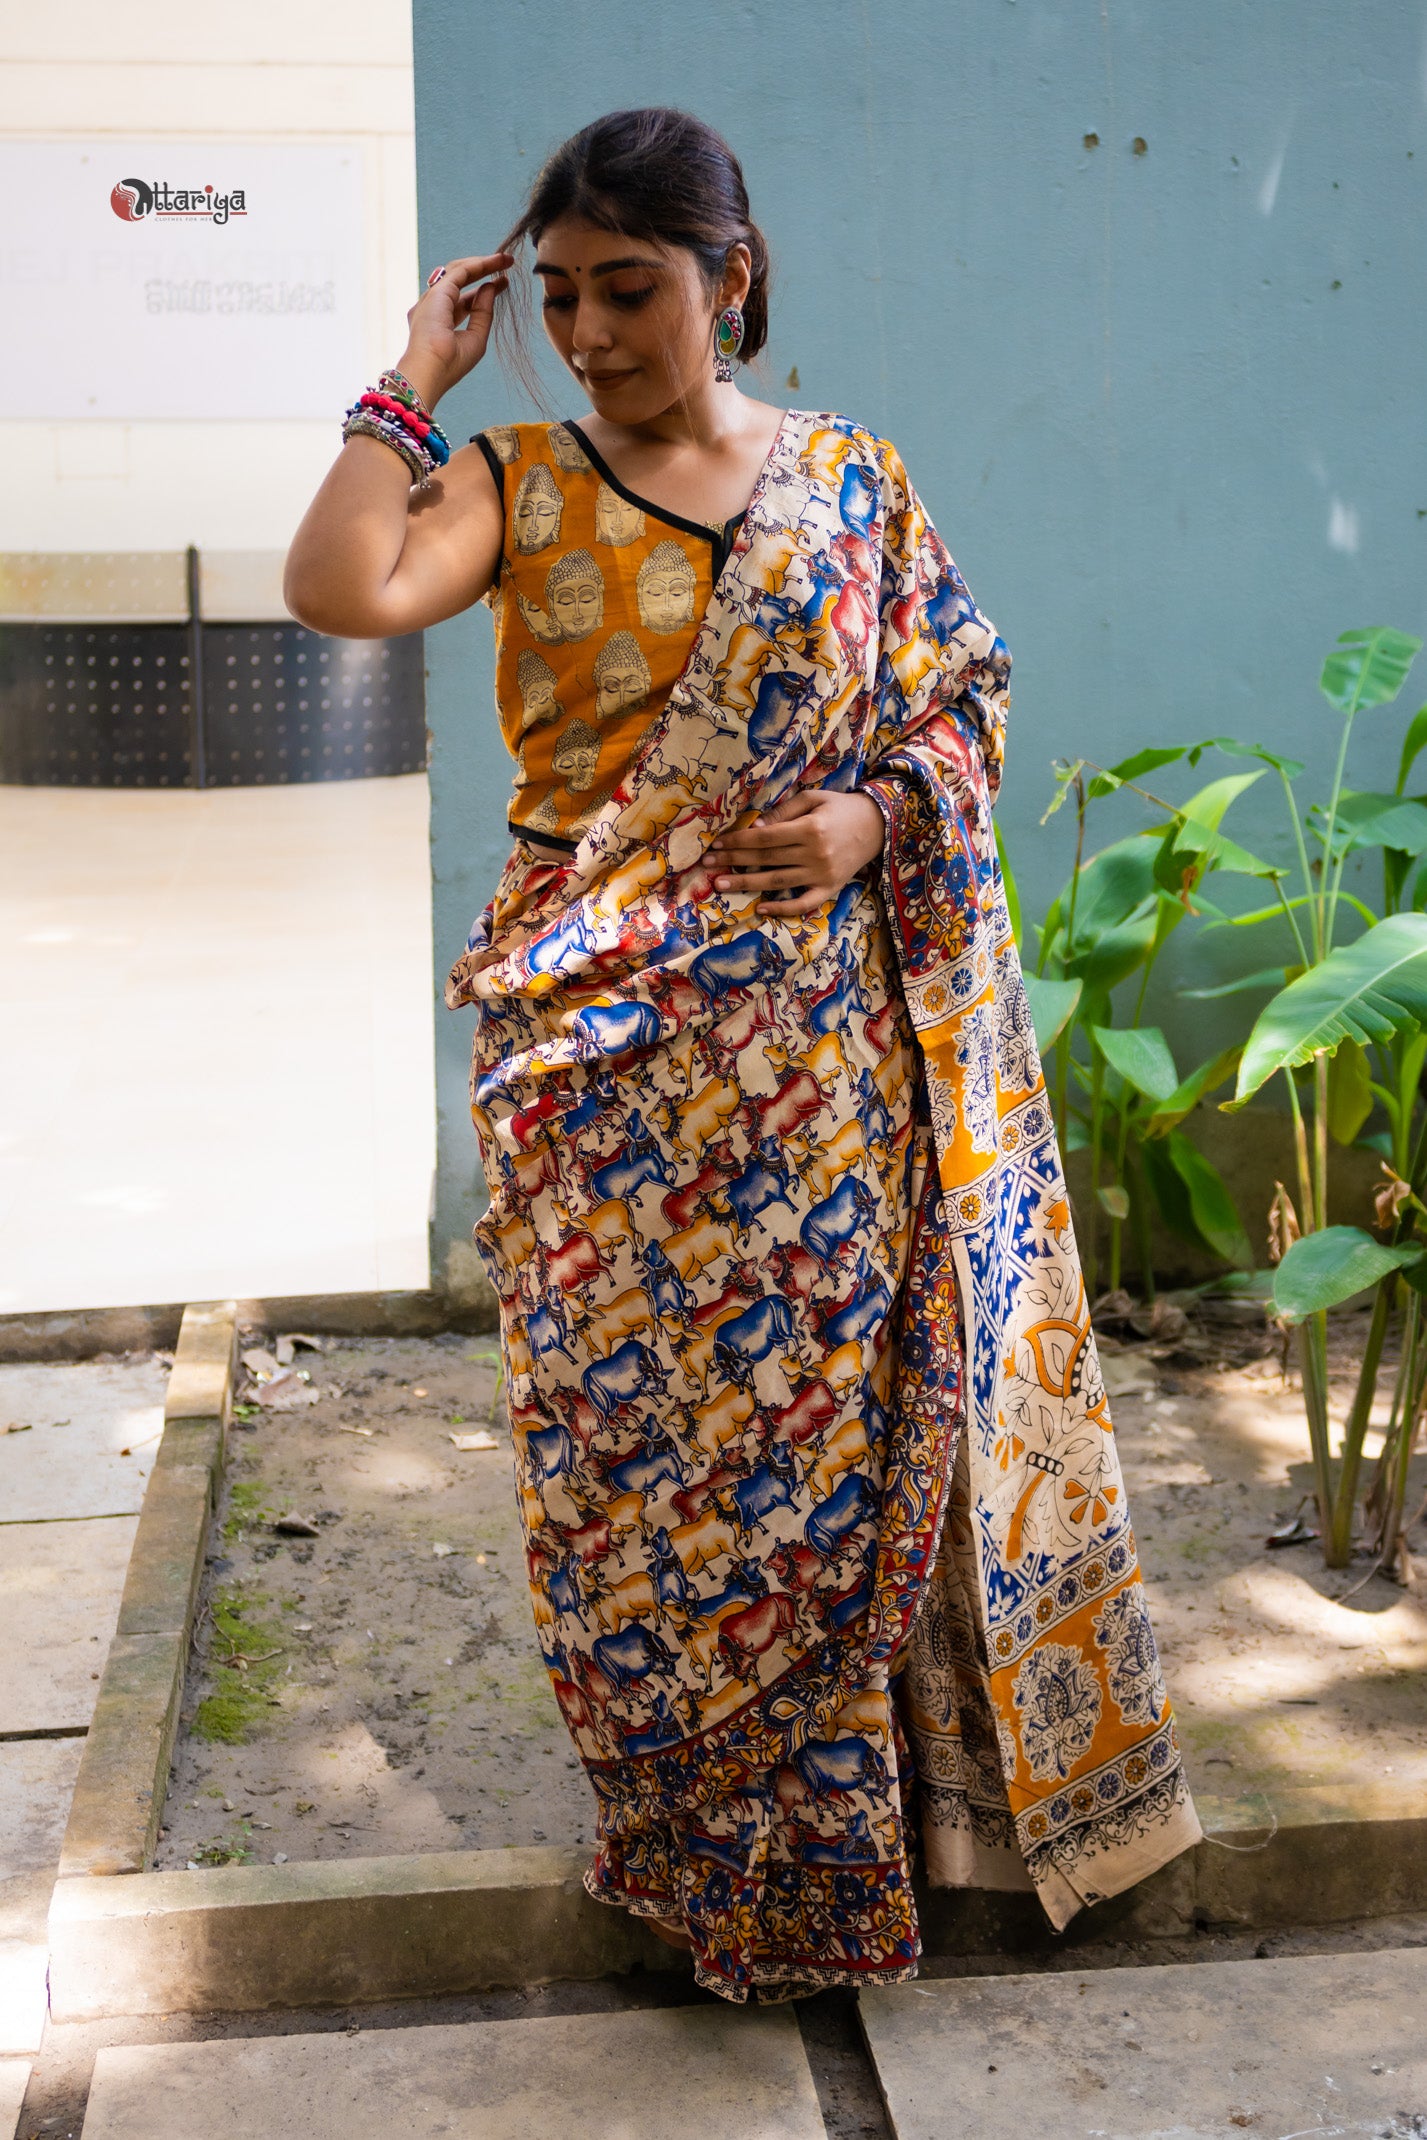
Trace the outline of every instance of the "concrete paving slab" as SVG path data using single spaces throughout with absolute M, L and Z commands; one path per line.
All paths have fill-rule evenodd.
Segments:
M 1345 2140 L 1409 2140 L 1427 2130 L 1427 2050 L 1420 2025 L 1427 1994 L 1427 1949 L 1397 1949 L 1366 1953 L 933 1982 L 859 1994 L 863 2026 L 897 2140 L 1115 2140 L 1242 2140 L 1242 2134 Z
M 0 2058 L 0 2140 L 10 2140 L 17 2127 L 31 2070 L 30 2061 Z
M 40 2048 L 47 2016 L 47 1950 L 42 1933 L 40 1939 L 0 1939 L 0 2056 L 37 2052 Z M 0 2118 L 0 2135 L 8 2139 L 4 2122 Z
M 784 2009 L 698 2007 L 501 2022 L 367 2031 L 357 2035 L 294 2036 L 101 2050 L 97 2056 L 83 2140 L 270 2140 L 275 2133 L 302 2133 L 306 2140 L 355 2140 L 397 2132 L 409 2140 L 543 2140 L 569 2131 L 581 2140 L 631 2140 L 635 2134 L 678 2140 L 825 2140 L 825 2130 L 796 2022 Z
M 13 1423 L 28 1425 L 30 1432 L 0 1434 L 0 1523 L 99 1517 L 138 1513 L 162 1432 L 166 1374 L 160 1362 L 75 1361 L 49 1365 L 0 1365 L 0 1427 Z
M 78 1739 L 40 1740 L 0 1744 L 0 1883 L 32 1871 L 52 1869 L 57 1863 L 84 1741 Z
M 87 1725 L 93 1712 L 110 1637 L 115 1625 L 138 1517 L 0 1526 L 0 1624 L 6 1636 L 0 1651 L 0 1732 L 34 1731 Z

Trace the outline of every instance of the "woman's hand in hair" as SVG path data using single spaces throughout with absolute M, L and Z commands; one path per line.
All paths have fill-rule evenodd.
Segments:
M 496 297 L 506 289 L 513 255 L 501 252 L 486 256 L 467 256 L 445 263 L 444 273 L 427 289 L 408 313 L 409 339 L 398 367 L 430 407 L 473 369 L 485 353 L 491 332 Z
M 706 861 L 717 873 L 714 882 L 719 892 L 759 893 L 758 913 L 776 917 L 805 915 L 828 902 L 882 852 L 885 823 L 880 807 L 869 795 L 818 789 L 798 791 L 744 827 L 725 830 L 707 852 Z

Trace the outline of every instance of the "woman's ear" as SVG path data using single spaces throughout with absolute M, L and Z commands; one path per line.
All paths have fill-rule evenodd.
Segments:
M 729 248 L 719 292 L 716 310 L 720 311 L 731 306 L 742 306 L 751 286 L 751 254 L 748 247 L 740 241 Z

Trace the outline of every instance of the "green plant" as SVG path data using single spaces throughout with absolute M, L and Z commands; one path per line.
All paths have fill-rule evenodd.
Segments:
M 1343 633 L 1323 664 L 1319 688 L 1343 721 L 1329 800 L 1301 817 L 1292 786 L 1302 767 L 1255 749 L 1280 778 L 1294 837 L 1302 888 L 1291 900 L 1278 884 L 1278 908 L 1232 918 L 1235 928 L 1257 928 L 1281 919 L 1292 941 L 1289 961 L 1246 977 L 1243 988 L 1280 984 L 1247 1036 L 1229 1109 L 1243 1106 L 1276 1075 L 1283 1075 L 1294 1126 L 1297 1203 L 1279 1189 L 1274 1303 L 1283 1319 L 1298 1327 L 1304 1396 L 1325 1561 L 1339 1568 L 1351 1559 L 1362 1454 L 1391 1315 L 1402 1302 L 1403 1343 L 1383 1457 L 1369 1500 L 1380 1564 L 1390 1564 L 1400 1539 L 1408 1463 L 1427 1394 L 1427 1342 L 1420 1289 L 1427 1284 L 1427 1115 L 1419 1101 L 1427 1046 L 1427 893 L 1427 801 L 1403 794 L 1414 763 L 1427 741 L 1427 706 L 1413 717 L 1403 743 L 1392 795 L 1350 790 L 1345 784 L 1349 747 L 1358 717 L 1397 699 L 1422 641 L 1383 626 Z M 1378 1202 L 1385 1243 L 1361 1228 L 1328 1225 L 1327 1188 L 1329 1141 L 1353 1142 L 1377 1102 L 1388 1124 L 1378 1141 L 1389 1182 Z M 1375 1289 L 1371 1320 L 1336 1468 L 1331 1450 L 1327 1373 L 1327 1310 L 1372 1285 Z M 1382 915 L 1344 889 L 1348 857 L 1374 848 L 1382 854 Z M 1340 917 L 1355 914 L 1366 926 L 1352 942 L 1337 942 Z
M 1055 1053 L 1050 1075 L 1063 1154 L 1088 1148 L 1091 1196 L 1109 1221 L 1108 1286 L 1119 1287 L 1128 1228 L 1147 1300 L 1155 1292 L 1149 1245 L 1151 1204 L 1171 1229 L 1231 1264 L 1249 1266 L 1253 1252 L 1223 1178 L 1180 1127 L 1197 1104 L 1232 1075 L 1238 1058 L 1234 1048 L 1216 1055 L 1182 1078 L 1164 1032 L 1143 1022 L 1148 991 L 1166 943 L 1186 919 L 1203 913 L 1196 899 L 1205 877 L 1218 870 L 1267 874 L 1267 869 L 1220 831 L 1227 809 L 1259 774 L 1223 778 L 1176 805 L 1143 787 L 1143 776 L 1184 758 L 1196 762 L 1207 745 L 1146 750 L 1108 769 L 1079 760 L 1057 767 L 1057 789 L 1043 823 L 1073 797 L 1076 835 L 1073 873 L 1041 923 L 1035 969 L 1026 977 L 1038 1045 Z M 1156 822 L 1086 858 L 1086 818 L 1093 803 L 1122 789 L 1135 793 L 1159 814 Z M 1092 1296 L 1099 1291 L 1098 1227 L 1089 1228 L 1085 1271 Z
M 1294 786 L 1304 766 L 1266 748 L 1227 737 L 1145 750 L 1108 769 L 1082 759 L 1060 766 L 1048 817 L 1073 796 L 1076 808 L 1075 869 L 1041 924 L 1036 969 L 1026 977 L 1039 1046 L 1054 1051 L 1051 1079 L 1064 1152 L 1088 1146 L 1092 1196 L 1110 1221 L 1109 1285 L 1120 1283 L 1122 1230 L 1129 1225 L 1149 1297 L 1149 1200 L 1172 1228 L 1211 1247 L 1228 1263 L 1250 1264 L 1249 1244 L 1224 1183 L 1180 1126 L 1197 1103 L 1236 1075 L 1232 1112 L 1282 1074 L 1292 1116 L 1296 1199 L 1281 1185 L 1271 1214 L 1277 1315 L 1298 1328 L 1305 1404 L 1325 1560 L 1341 1567 L 1351 1558 L 1364 1444 L 1391 1318 L 1400 1311 L 1403 1341 L 1386 1440 L 1365 1504 L 1380 1565 L 1388 1566 L 1399 1548 L 1409 1461 L 1427 1400 L 1427 1113 L 1420 1096 L 1427 1042 L 1427 797 L 1404 792 L 1427 739 L 1427 705 L 1408 723 L 1392 794 L 1347 787 L 1348 754 L 1358 717 L 1397 699 L 1422 641 L 1387 627 L 1344 632 L 1323 663 L 1319 686 L 1342 723 L 1329 797 L 1301 813 Z M 1276 962 L 1185 995 L 1223 999 L 1274 991 L 1245 1038 L 1180 1079 L 1163 1031 L 1142 1022 L 1148 989 L 1168 937 L 1191 915 L 1208 931 L 1278 930 Z M 1336 1466 L 1328 1416 L 1327 1310 L 1369 1287 L 1376 1288 L 1365 1348 Z M 1329 1226 L 1327 1198 L 1330 1142 L 1371 1144 L 1385 1161 L 1378 1241 L 1364 1228 Z M 1242 793 L 1272 775 L 1285 803 L 1298 874 L 1252 855 L 1223 831 L 1224 816 Z M 1157 822 L 1085 859 L 1086 814 L 1094 802 L 1124 788 L 1155 808 Z M 1252 765 L 1174 804 L 1143 784 L 1176 762 L 1196 766 L 1210 749 Z M 1273 887 L 1271 902 L 1234 915 L 1209 904 L 1202 887 L 1212 874 L 1260 879 Z M 1381 913 L 1344 883 L 1349 860 L 1375 851 L 1381 856 Z M 1092 1296 L 1100 1278 L 1093 1227 L 1085 1263 Z M 1338 940 L 1350 918 L 1363 926 L 1349 942 Z M 1386 1127 L 1364 1135 L 1376 1106 Z

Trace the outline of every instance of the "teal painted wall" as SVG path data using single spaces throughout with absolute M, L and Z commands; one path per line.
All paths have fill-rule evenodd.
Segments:
M 739 152 L 777 263 L 771 346 L 755 390 L 776 401 L 841 410 L 893 437 L 977 598 L 1013 649 L 1014 704 L 1001 817 L 1030 913 L 1054 890 L 1070 860 L 1067 817 L 1039 831 L 1054 756 L 1083 753 L 1107 762 L 1144 742 L 1239 731 L 1322 765 L 1336 737 L 1315 685 L 1322 653 L 1347 625 L 1384 622 L 1423 632 L 1427 519 L 1422 352 L 1427 346 L 1427 49 L 1421 12 L 1389 0 L 1204 0 L 1193 10 L 1109 0 L 908 0 L 878 9 L 861 0 L 653 7 L 646 0 L 414 1 L 421 262 L 495 245 L 544 153 L 591 116 L 630 103 L 679 102 L 721 127 Z M 428 634 L 438 982 L 503 862 L 506 762 L 492 713 L 490 624 L 483 609 Z M 440 1158 L 432 1261 L 441 1270 L 484 1201 L 464 1094 L 470 1021 L 438 1009 Z M 453 436 L 527 409 L 487 364 L 445 406 Z M 1368 783 L 1392 784 L 1388 723 L 1360 759 Z M 1247 814 L 1240 836 L 1275 837 Z

